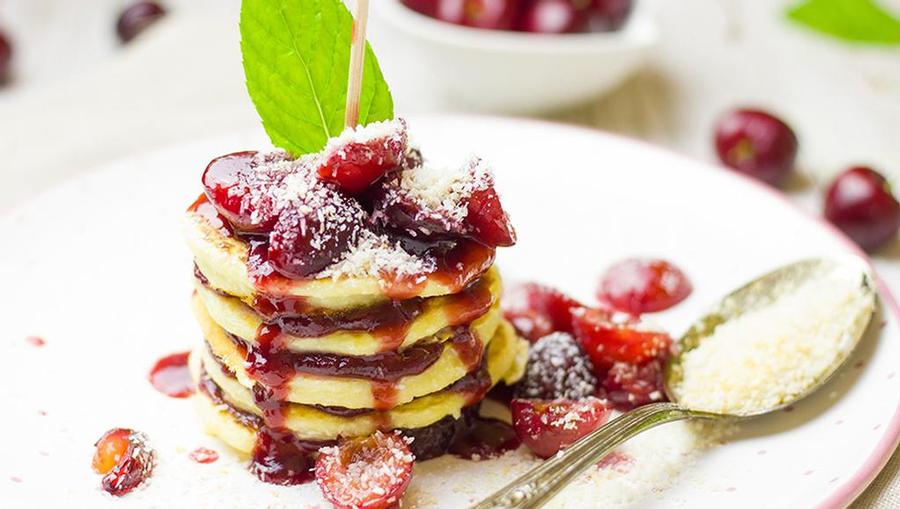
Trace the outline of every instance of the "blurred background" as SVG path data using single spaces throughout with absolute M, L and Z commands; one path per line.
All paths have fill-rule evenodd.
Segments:
M 532 116 L 593 127 L 645 140 L 711 163 L 720 161 L 714 141 L 723 116 L 740 107 L 756 107 L 781 119 L 796 135 L 798 151 L 793 169 L 777 185 L 809 212 L 820 215 L 827 186 L 850 166 L 866 164 L 896 184 L 900 171 L 900 0 L 640 0 L 624 12 L 628 15 L 610 23 L 607 12 L 576 19 L 558 6 L 514 22 L 490 11 L 507 0 L 484 0 L 486 13 L 415 12 L 396 0 L 371 0 L 370 37 L 402 115 L 457 112 Z M 0 152 L 0 169 L 9 185 L 0 185 L 0 214 L 54 182 L 112 160 L 180 142 L 258 128 L 258 119 L 243 85 L 238 29 L 239 0 L 159 0 L 165 14 L 150 10 L 135 13 L 117 30 L 121 14 L 134 4 L 134 0 L 0 0 L 0 31 L 10 46 L 8 62 L 0 49 Z M 858 503 L 858 507 L 900 507 L 898 457 Z M 874 251 L 878 266 L 895 290 L 900 290 L 900 245 L 893 239 Z M 614 10 L 631 1 L 557 0 L 584 9 L 592 1 Z M 511 28 L 534 31 L 582 31 L 562 36 L 510 32 Z M 423 12 L 434 8 L 432 0 L 405 0 Z M 496 30 L 462 27 L 458 24 L 492 25 Z M 887 204 L 885 213 L 900 221 L 900 213 Z

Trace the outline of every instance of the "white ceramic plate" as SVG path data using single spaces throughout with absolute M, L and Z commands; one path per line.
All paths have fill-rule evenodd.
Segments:
M 0 222 L 5 238 L 0 256 L 1 355 L 0 396 L 4 447 L 0 456 L 0 499 L 5 507 L 325 507 L 314 486 L 283 488 L 258 483 L 224 446 L 201 434 L 190 401 L 169 399 L 157 393 L 146 381 L 147 370 L 161 355 L 194 347 L 201 339 L 188 311 L 191 259 L 178 234 L 182 211 L 200 191 L 199 175 L 207 160 L 222 153 L 263 146 L 264 137 L 257 133 L 187 145 L 122 161 L 44 193 Z M 684 268 L 694 282 L 695 293 L 678 308 L 652 318 L 676 334 L 720 295 L 761 272 L 802 257 L 843 253 L 852 250 L 843 238 L 799 212 L 776 195 L 729 173 L 641 144 L 592 131 L 532 122 L 473 117 L 412 120 L 411 127 L 429 157 L 459 159 L 478 152 L 494 164 L 503 198 L 519 230 L 520 245 L 503 252 L 499 260 L 508 278 L 535 279 L 555 284 L 589 301 L 597 275 L 613 260 L 632 255 L 664 256 Z M 794 410 L 746 424 L 726 444 L 704 451 L 692 451 L 691 427 L 674 424 L 659 428 L 625 450 L 636 461 L 629 467 L 600 470 L 555 501 L 564 507 L 842 508 L 874 477 L 897 442 L 900 344 L 896 307 L 889 295 L 883 294 L 886 310 L 840 378 Z M 406 507 L 464 507 L 528 466 L 527 454 L 521 451 L 498 460 L 476 463 L 444 458 L 418 466 Z M 159 465 L 150 485 L 117 501 L 105 496 L 90 468 L 93 440 L 115 425 L 145 430 L 160 453 Z M 208 466 L 190 462 L 187 453 L 201 444 L 221 451 L 221 460 Z M 29 334 L 46 338 L 46 346 L 38 349 L 24 341 Z

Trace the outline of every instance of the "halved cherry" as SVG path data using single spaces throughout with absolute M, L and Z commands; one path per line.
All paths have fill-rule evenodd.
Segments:
M 546 400 L 514 399 L 511 404 L 513 425 L 521 441 L 538 456 L 544 458 L 549 458 L 561 450 L 571 445 L 606 422 L 610 409 L 604 402 L 596 398 L 589 398 L 581 401 L 561 400 L 550 401 Z
M 389 171 L 403 164 L 406 158 L 407 135 L 405 122 L 398 120 L 391 122 L 385 122 L 358 128 L 330 141 L 324 152 L 324 161 L 318 169 L 319 178 L 334 183 L 345 192 L 352 194 L 359 194 Z
M 257 200 L 253 200 L 254 187 L 265 187 L 262 181 L 256 181 L 251 175 L 259 165 L 258 152 L 246 151 L 225 155 L 212 160 L 205 170 L 202 177 L 205 193 L 220 214 L 239 230 L 249 232 L 269 231 L 278 219 L 272 200 L 263 188 L 257 191 Z M 275 156 L 265 156 L 271 158 Z
M 471 229 L 471 235 L 477 240 L 491 247 L 507 247 L 516 244 L 516 234 L 508 216 L 504 210 L 495 189 L 491 186 L 485 189 L 477 190 L 472 193 L 468 199 L 467 206 L 468 212 L 465 221 Z
M 505 317 L 516 326 L 519 333 L 533 342 L 552 332 L 572 332 L 572 312 L 582 306 L 579 302 L 556 289 L 545 285 L 531 282 L 512 287 L 504 297 L 503 304 Z
M 669 353 L 672 343 L 670 336 L 663 332 L 639 329 L 636 322 L 632 321 L 621 322 L 613 321 L 606 312 L 595 309 L 581 308 L 573 313 L 573 326 L 575 335 L 599 372 L 597 376 L 603 376 L 604 372 L 617 362 L 636 364 L 642 364 L 653 359 L 664 357 Z
M 368 437 L 345 440 L 336 447 L 322 448 L 315 467 L 316 480 L 325 498 L 339 509 L 386 509 L 397 506 L 411 479 L 413 465 L 415 460 L 406 441 L 401 435 L 377 432 Z
M 622 410 L 629 410 L 653 402 L 664 401 L 666 397 L 664 389 L 663 361 L 655 359 L 642 364 L 615 363 L 610 369 L 602 383 L 600 394 L 616 407 Z
M 101 482 L 103 489 L 112 495 L 119 496 L 126 494 L 144 482 L 151 474 L 155 465 L 155 452 L 150 447 L 146 436 L 142 433 L 130 429 L 120 428 L 115 428 L 106 432 L 95 444 L 95 452 L 92 463 L 92 467 L 95 472 L 104 476 Z
M 668 261 L 657 259 L 640 259 L 634 258 L 624 260 L 610 267 L 601 279 L 597 294 L 599 300 L 620 311 L 634 315 L 665 310 L 679 303 L 689 296 L 692 291 L 692 286 L 686 275 L 677 267 Z

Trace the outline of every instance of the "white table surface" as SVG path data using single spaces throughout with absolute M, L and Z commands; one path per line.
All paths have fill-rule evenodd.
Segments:
M 1 0 L 0 26 L 12 33 L 17 53 L 16 83 L 0 92 L 0 166 L 4 183 L 0 188 L 0 213 L 56 181 L 111 160 L 167 144 L 247 129 L 259 122 L 244 89 L 237 35 L 238 0 L 167 0 L 172 15 L 124 49 L 116 43 L 113 28 L 117 11 L 125 0 Z M 646 0 L 645 7 L 655 14 L 660 25 L 661 43 L 649 67 L 618 89 L 588 106 L 548 115 L 553 119 L 593 126 L 652 141 L 698 158 L 712 160 L 711 126 L 719 112 L 739 104 L 758 105 L 781 113 L 795 128 L 801 140 L 800 174 L 787 188 L 801 206 L 817 214 L 820 191 L 830 177 L 851 163 L 871 163 L 900 184 L 900 47 L 881 49 L 849 46 L 793 28 L 779 14 L 789 2 L 782 0 Z M 853 508 L 900 508 L 900 454 L 896 456 Z M 891 287 L 900 292 L 900 245 L 899 241 L 876 255 L 877 268 Z M 423 113 L 423 107 L 397 99 L 400 114 Z M 883 0 L 884 4 L 900 13 L 900 0 Z M 374 39 L 391 36 L 373 25 Z M 387 65 L 390 54 L 378 57 Z

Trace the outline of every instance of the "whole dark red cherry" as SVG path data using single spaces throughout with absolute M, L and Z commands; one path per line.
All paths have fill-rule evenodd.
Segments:
M 117 32 L 121 41 L 125 43 L 130 41 L 160 18 L 166 14 L 165 9 L 156 2 L 148 1 L 139 1 L 126 8 L 121 14 L 117 23 Z
M 12 46 L 7 37 L 0 31 L 0 84 L 7 82 L 9 80 L 11 72 Z
M 747 109 L 739 109 L 726 113 L 718 122 L 715 129 L 715 146 L 722 163 L 740 172 L 756 178 L 772 185 L 776 185 L 784 180 L 793 168 L 798 148 L 798 140 L 792 129 L 785 122 L 770 114 L 759 110 Z
M 824 211 L 826 218 L 851 238 L 863 249 L 872 250 L 883 245 L 895 236 L 900 226 L 900 205 L 894 196 L 886 179 L 879 173 L 868 167 L 859 166 L 850 168 L 838 175 L 828 187 L 825 198 Z
M 439 0 L 402 0 L 402 3 L 411 9 L 428 16 L 432 17 L 436 16 Z
M 612 31 L 617 30 L 622 27 L 627 20 L 633 8 L 633 0 L 593 0 L 592 7 L 592 27 L 600 31 Z
M 512 28 L 514 20 L 520 0 L 437 0 L 437 5 L 435 13 L 436 18 L 455 24 L 484 29 L 507 30 Z
M 530 0 L 522 8 L 516 24 L 516 29 L 524 32 L 552 34 L 571 33 L 581 31 L 585 28 L 587 20 L 586 10 L 575 7 L 574 0 Z

